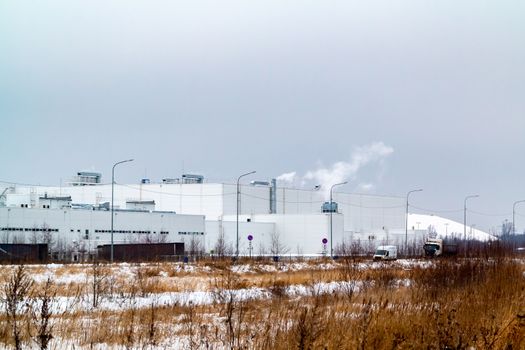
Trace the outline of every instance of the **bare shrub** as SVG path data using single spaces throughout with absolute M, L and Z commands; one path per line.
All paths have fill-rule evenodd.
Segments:
M 154 299 L 149 306 L 148 311 L 146 323 L 147 327 L 147 344 L 152 347 L 157 345 L 158 339 L 158 332 L 159 334 L 157 315 L 156 316 L 157 303 Z
M 184 332 L 188 339 L 188 348 L 191 350 L 199 348 L 201 339 L 198 328 L 201 319 L 197 313 L 196 308 L 193 302 L 189 301 L 183 309 L 183 318 L 182 320 L 183 324 Z
M 12 339 L 16 350 L 20 350 L 22 347 L 22 332 L 23 330 L 22 325 L 26 320 L 28 312 L 28 306 L 27 299 L 31 291 L 33 283 L 30 277 L 28 276 L 24 265 L 20 265 L 15 268 L 2 288 L 4 305 L 8 323 L 11 330 Z
M 241 299 L 237 292 L 238 289 L 243 287 L 242 282 L 237 274 L 233 273 L 230 268 L 220 272 L 220 275 L 213 280 L 212 291 L 215 303 L 219 308 L 219 314 L 223 317 L 226 328 L 226 338 L 221 340 L 223 344 L 231 348 L 241 348 L 244 343 L 241 332 L 243 329 L 243 325 L 246 312 L 246 302 Z
M 53 325 L 51 324 L 52 308 L 57 292 L 56 287 L 49 276 L 44 285 L 34 293 L 35 302 L 31 311 L 32 320 L 36 327 L 36 333 L 33 338 L 35 339 L 41 350 L 47 350 L 49 343 L 53 337 Z
M 227 244 L 225 237 L 224 232 L 220 232 L 220 233 L 214 246 L 214 253 L 217 257 L 221 259 L 225 257 L 225 256 L 232 255 L 233 251 L 233 250 L 231 246 Z
M 272 232 L 270 239 L 270 253 L 274 256 L 279 256 L 285 254 L 289 251 L 289 248 L 283 243 L 279 233 L 275 232 Z
M 91 282 L 92 304 L 92 308 L 97 308 L 102 298 L 105 294 L 107 290 L 108 286 L 107 281 L 109 277 L 109 272 L 104 265 L 100 264 L 96 259 L 91 265 Z

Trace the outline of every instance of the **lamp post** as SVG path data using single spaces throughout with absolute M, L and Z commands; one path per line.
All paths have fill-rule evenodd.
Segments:
M 513 213 L 512 226 L 512 230 L 514 236 L 515 234 L 515 210 L 516 204 L 520 203 L 525 202 L 525 200 L 520 200 L 515 202 L 514 201 L 513 208 Z
M 130 159 L 126 160 L 120 161 L 114 164 L 112 168 L 112 177 L 111 198 L 111 245 L 110 258 L 110 262 L 113 263 L 114 257 L 114 183 L 115 185 L 114 175 L 115 167 L 120 164 L 133 161 L 135 159 Z
M 405 234 L 405 254 L 409 253 L 408 252 L 408 221 L 409 199 L 409 195 L 414 192 L 419 192 L 424 190 L 422 189 L 415 189 L 417 190 L 412 190 L 407 193 L 406 200 L 406 207 Z
M 336 186 L 343 185 L 349 183 L 346 181 L 344 182 L 335 184 L 331 186 L 330 191 L 330 257 L 333 258 L 333 220 L 332 216 L 333 212 L 333 188 Z
M 470 196 L 466 196 L 464 200 L 464 238 L 466 241 L 466 219 L 467 205 L 467 200 L 471 198 L 476 198 L 480 196 L 478 195 L 468 195 Z
M 236 204 L 236 251 L 235 256 L 236 254 L 236 258 L 238 258 L 239 252 L 239 212 L 240 192 L 240 187 L 239 183 L 241 178 L 252 174 L 256 173 L 256 171 L 253 171 L 246 173 L 239 176 L 237 180 L 237 184 L 236 187 L 237 191 Z

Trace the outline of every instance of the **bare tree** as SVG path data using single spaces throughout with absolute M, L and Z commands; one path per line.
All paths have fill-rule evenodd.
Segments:
M 36 292 L 35 299 L 37 301 L 36 308 L 32 310 L 32 319 L 36 326 L 36 341 L 41 350 L 47 350 L 50 341 L 53 337 L 52 335 L 53 327 L 50 321 L 52 314 L 52 303 L 57 293 L 54 285 L 50 277 L 48 277 L 44 286 Z
M 44 223 L 41 228 L 42 235 L 41 236 L 41 241 L 46 244 L 48 244 L 49 249 L 50 249 L 54 246 L 55 242 L 52 231 L 51 230 L 48 224 L 44 222 Z
M 501 230 L 501 236 L 503 237 L 507 237 L 511 235 L 513 230 L 513 224 L 507 220 L 506 220 L 502 223 Z
M 247 337 L 242 337 L 243 326 L 245 326 L 245 320 L 247 308 L 246 301 L 242 300 L 236 290 L 240 287 L 241 283 L 240 277 L 228 268 L 212 281 L 212 292 L 214 300 L 220 307 L 220 314 L 224 317 L 224 321 L 226 326 L 226 338 L 222 340 L 223 344 L 232 349 L 236 349 L 249 348 L 242 343 L 248 341 Z
M 14 244 L 18 244 L 25 243 L 25 238 L 24 233 L 18 233 L 13 235 L 12 242 Z
M 22 323 L 27 315 L 27 305 L 26 300 L 31 290 L 33 283 L 32 279 L 27 274 L 24 265 L 19 265 L 14 270 L 2 289 L 5 308 L 9 326 L 10 326 L 16 350 L 20 350 L 22 347 Z
M 222 258 L 227 255 L 227 244 L 225 238 L 224 232 L 220 232 L 217 240 L 214 247 L 214 251 L 216 255 L 220 258 Z
M 158 301 L 156 296 L 154 296 L 149 308 L 149 311 L 147 321 L 148 332 L 147 341 L 151 348 L 152 347 L 156 346 L 158 341 L 157 340 L 159 331 L 158 329 L 156 311 Z
M 289 248 L 285 245 L 283 243 L 280 237 L 280 234 L 276 232 L 272 232 L 271 238 L 270 251 L 273 256 L 279 256 L 283 254 L 286 254 L 289 250 Z
M 92 304 L 93 308 L 97 308 L 99 304 L 101 297 L 106 291 L 106 281 L 108 277 L 108 273 L 105 269 L 99 262 L 98 260 L 93 261 L 91 269 L 92 269 L 91 283 L 92 295 Z
M 36 226 L 37 225 L 33 226 L 31 234 L 29 240 L 31 244 L 37 244 L 39 240 L 38 234 L 37 231 L 38 227 Z
M 204 251 L 203 244 L 202 246 L 202 241 L 198 236 L 194 235 L 192 235 L 189 242 L 188 252 L 190 256 L 199 256 L 203 255 Z
M 202 340 L 201 338 L 199 341 L 198 326 L 202 321 L 202 319 L 197 312 L 195 304 L 191 300 L 183 307 L 183 317 L 182 319 L 184 331 L 187 336 L 188 340 L 188 349 L 192 350 L 194 349 L 198 349 Z
M 260 258 L 265 257 L 268 253 L 268 249 L 267 251 L 266 245 L 265 245 L 261 242 L 259 242 L 258 249 L 258 254 Z
M 10 237 L 10 230 L 8 229 L 4 231 L 3 230 L 1 241 L 3 243 L 9 243 Z

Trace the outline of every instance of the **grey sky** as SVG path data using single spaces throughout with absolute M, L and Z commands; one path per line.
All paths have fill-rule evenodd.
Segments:
M 182 169 L 204 173 L 209 179 L 230 180 L 246 170 L 256 169 L 261 180 L 294 171 L 302 175 L 341 161 L 350 162 L 356 148 L 380 142 L 394 150 L 380 162 L 373 162 L 360 169 L 344 191 L 356 190 L 360 184 L 373 184 L 372 193 L 405 195 L 408 190 L 421 187 L 426 190 L 411 197 L 413 205 L 431 209 L 462 209 L 464 195 L 476 193 L 482 196 L 469 202 L 472 210 L 497 216 L 471 215 L 471 221 L 485 230 L 511 218 L 513 200 L 525 199 L 523 151 L 525 147 L 525 7 L 524 1 L 258 1 L 13 1 L 0 2 L 0 180 L 31 183 L 57 184 L 78 170 L 93 168 L 102 171 L 108 181 L 113 162 L 133 156 L 137 161 L 119 169 L 119 181 L 136 181 L 145 175 L 152 179 L 179 176 Z M 525 230 L 525 207 L 517 219 L 518 230 Z M 462 212 L 441 214 L 462 221 Z

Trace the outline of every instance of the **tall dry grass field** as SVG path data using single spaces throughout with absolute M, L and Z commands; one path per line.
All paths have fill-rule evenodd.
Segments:
M 503 256 L 498 258 L 485 258 L 421 261 L 403 261 L 386 264 L 349 260 L 280 264 L 252 262 L 233 265 L 226 261 L 208 261 L 189 266 L 171 263 L 119 265 L 4 266 L 0 267 L 1 277 L 0 348 L 27 349 L 344 349 L 525 349 L 525 266 L 521 260 Z

